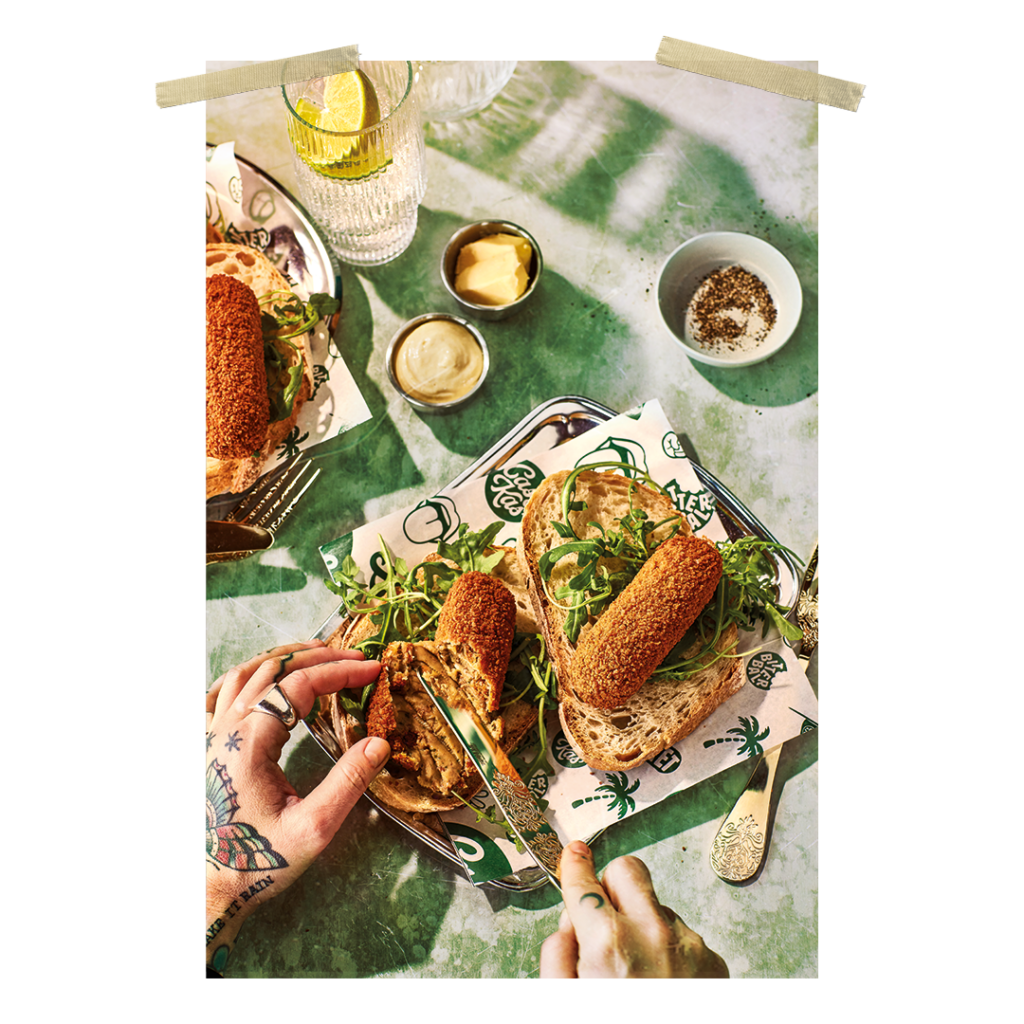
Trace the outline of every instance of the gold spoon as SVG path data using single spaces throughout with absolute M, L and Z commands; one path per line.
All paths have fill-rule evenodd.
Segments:
M 753 877 L 761 867 L 768 848 L 767 829 L 769 808 L 782 743 L 762 754 L 748 783 L 716 835 L 710 855 L 711 867 L 722 880 L 736 883 L 746 881 Z M 805 670 L 817 644 L 818 634 L 817 610 L 818 606 L 818 548 L 816 543 L 802 579 L 796 605 L 796 619 L 802 630 L 798 659 Z

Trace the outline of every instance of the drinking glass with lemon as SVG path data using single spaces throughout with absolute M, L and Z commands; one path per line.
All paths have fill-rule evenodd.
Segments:
M 416 230 L 418 207 L 426 188 L 424 137 L 411 62 L 366 61 L 353 71 L 283 87 L 289 136 L 291 140 L 300 199 L 343 261 L 360 265 L 380 264 L 393 259 L 407 248 Z

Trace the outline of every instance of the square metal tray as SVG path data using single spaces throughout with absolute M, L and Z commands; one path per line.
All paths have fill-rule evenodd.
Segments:
M 475 477 L 482 476 L 507 463 L 528 458 L 531 453 L 548 451 L 619 415 L 614 410 L 584 397 L 571 395 L 554 398 L 536 408 L 452 482 L 448 487 L 455 487 Z M 367 793 L 363 796 L 380 814 L 394 822 L 444 860 L 463 871 L 462 863 L 438 814 L 409 814 L 392 809 Z M 715 497 L 717 513 L 731 539 L 750 534 L 772 541 L 777 540 L 734 495 L 700 465 L 691 461 L 691 466 L 701 482 Z M 801 572 L 794 560 L 784 554 L 775 557 L 780 604 L 793 605 L 798 591 Z M 547 877 L 539 867 L 524 869 L 501 879 L 480 883 L 486 887 L 517 891 L 529 891 L 547 885 Z M 305 722 L 306 728 L 329 757 L 336 761 L 343 755 L 329 715 L 321 714 Z M 317 630 L 312 639 L 326 640 L 346 617 L 340 608 Z

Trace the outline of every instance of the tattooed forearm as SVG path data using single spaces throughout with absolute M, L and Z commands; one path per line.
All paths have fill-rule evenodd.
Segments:
M 273 875 L 267 874 L 241 891 L 230 901 L 222 912 L 209 921 L 206 938 L 207 956 L 207 964 L 219 973 L 223 973 L 225 967 L 239 930 L 247 913 L 254 907 L 246 907 L 251 903 L 260 903 L 260 894 L 276 881 Z
M 246 904 L 274 882 L 274 877 L 269 874 L 253 883 L 246 889 L 238 893 L 236 898 L 232 899 L 223 912 L 208 926 L 206 943 L 207 947 L 226 926 L 230 920 L 240 914 Z

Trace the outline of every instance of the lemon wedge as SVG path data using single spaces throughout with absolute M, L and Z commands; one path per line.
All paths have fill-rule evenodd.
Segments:
M 314 126 L 318 126 L 321 109 L 309 100 L 303 97 L 297 100 L 295 104 L 295 112 L 305 121 Z
M 323 124 L 331 130 L 349 132 L 362 130 L 380 121 L 380 109 L 375 89 L 364 72 L 356 70 L 331 76 L 326 79 L 324 90 L 324 106 L 330 114 L 331 125 Z
M 339 133 L 363 132 L 381 120 L 379 101 L 372 83 L 361 69 L 327 77 L 324 83 L 324 107 L 320 107 L 305 97 L 296 102 L 295 111 L 306 124 L 289 119 L 289 134 L 298 154 L 307 165 L 320 174 L 334 178 L 355 179 L 366 177 L 391 162 L 391 156 L 373 132 L 357 137 L 347 137 L 343 134 L 325 136 L 324 132 Z M 311 125 L 323 131 L 315 131 L 306 126 Z

